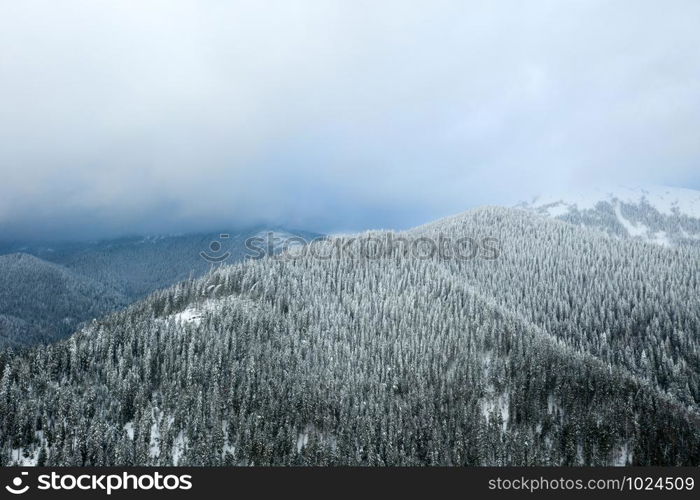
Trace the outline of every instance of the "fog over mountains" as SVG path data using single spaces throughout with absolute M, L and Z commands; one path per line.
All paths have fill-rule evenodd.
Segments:
M 606 234 L 590 224 L 575 224 L 526 210 L 494 207 L 473 210 L 401 233 L 372 232 L 317 241 L 303 251 L 221 266 L 199 279 L 189 279 L 86 326 L 66 340 L 0 356 L 0 460 L 2 464 L 97 465 L 481 465 L 532 464 L 700 465 L 700 250 L 692 244 L 658 245 L 640 238 Z M 448 241 L 497 241 L 497 259 L 477 253 L 469 259 L 441 253 L 414 253 L 414 247 L 444 238 Z M 401 244 L 375 246 L 390 236 Z M 371 254 L 352 250 L 374 244 Z

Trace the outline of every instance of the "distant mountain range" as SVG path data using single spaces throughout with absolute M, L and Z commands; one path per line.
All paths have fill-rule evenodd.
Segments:
M 313 232 L 256 227 L 245 231 L 123 238 L 93 242 L 49 242 L 43 243 L 9 242 L 0 243 L 0 348 L 4 345 L 20 346 L 40 342 L 50 342 L 72 333 L 80 322 L 97 318 L 134 302 L 157 290 L 188 279 L 201 276 L 219 265 L 236 262 L 249 255 L 254 257 L 256 253 L 245 248 L 245 241 L 253 236 L 265 241 L 256 243 L 267 251 L 267 238 L 270 233 L 272 251 L 280 250 L 286 238 L 298 236 L 308 240 L 321 236 Z
M 624 187 L 599 188 L 573 194 L 540 196 L 528 202 L 521 203 L 519 207 L 574 224 L 598 229 L 617 237 L 634 238 L 666 246 L 700 246 L 700 191 L 660 186 L 636 188 Z

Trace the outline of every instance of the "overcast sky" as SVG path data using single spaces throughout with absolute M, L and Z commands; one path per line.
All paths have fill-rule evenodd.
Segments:
M 512 204 L 538 193 L 592 184 L 649 182 L 700 189 L 700 1 L 457 1 L 321 0 L 291 1 L 17 0 L 0 2 L 0 230 L 3 237 L 101 237 L 121 234 L 197 231 L 267 222 L 324 231 L 385 227 L 404 228 L 482 204 Z

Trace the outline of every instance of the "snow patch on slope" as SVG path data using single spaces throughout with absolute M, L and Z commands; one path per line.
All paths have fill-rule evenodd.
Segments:
M 307 447 L 312 436 L 319 444 L 328 446 L 333 450 L 337 450 L 337 442 L 336 437 L 328 433 L 322 432 L 313 425 L 308 423 L 301 432 L 298 433 L 296 444 L 297 453 L 301 453 L 306 446 Z
M 235 306 L 250 309 L 256 307 L 256 303 L 254 301 L 240 297 L 230 296 L 216 299 L 211 299 L 188 306 L 187 308 L 180 312 L 169 315 L 165 320 L 173 320 L 177 323 L 182 325 L 187 324 L 199 325 L 204 317 L 209 313 L 220 311 L 228 307 L 233 307 L 235 301 Z
M 480 401 L 480 409 L 484 417 L 488 422 L 495 415 L 500 415 L 501 421 L 502 431 L 506 432 L 509 424 L 510 416 L 509 405 L 510 395 L 507 391 L 495 397 L 489 395 Z
M 649 229 L 644 225 L 640 223 L 636 224 L 626 219 L 621 212 L 620 205 L 616 203 L 614 208 L 615 214 L 618 220 L 622 225 L 630 236 L 635 237 L 641 237 L 646 235 Z
M 189 323 L 193 323 L 196 325 L 198 325 L 203 317 L 203 312 L 200 307 L 196 306 L 192 307 L 189 307 L 181 312 L 175 314 L 171 317 L 178 323 L 182 324 Z
M 613 465 L 619 467 L 628 465 L 633 463 L 633 449 L 629 442 L 625 442 L 614 451 L 613 461 Z

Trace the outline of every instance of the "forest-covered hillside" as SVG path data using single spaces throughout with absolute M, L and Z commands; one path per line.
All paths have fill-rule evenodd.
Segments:
M 27 254 L 18 253 L 7 255 L 0 255 L 0 348 L 4 345 L 17 346 L 41 342 L 51 342 L 73 333 L 78 325 L 86 319 L 99 317 L 117 308 L 125 306 L 128 302 L 125 296 L 113 288 L 74 272 L 63 266 L 49 262 Z
M 0 243 L 0 348 L 5 345 L 19 346 L 52 341 L 73 333 L 81 322 L 94 319 L 121 308 L 142 298 L 154 291 L 193 277 L 199 277 L 220 264 L 236 262 L 253 253 L 247 249 L 245 243 L 248 238 L 258 236 L 267 241 L 268 232 L 263 227 L 234 232 L 216 233 L 123 238 L 92 242 L 58 242 L 30 243 L 26 242 Z M 288 238 L 298 235 L 308 239 L 316 238 L 318 234 L 301 231 L 283 232 L 279 230 L 272 234 Z M 218 244 L 217 251 L 211 249 L 212 242 Z
M 313 243 L 314 252 L 238 263 L 156 293 L 125 310 L 95 322 L 67 340 L 0 357 L 0 456 L 3 464 L 98 465 L 127 464 L 269 465 L 310 464 L 317 465 L 700 464 L 700 254 L 691 247 L 667 248 L 638 241 L 614 239 L 590 230 L 516 209 L 483 208 L 391 236 L 393 245 L 375 245 L 389 234 L 376 232 Z M 440 253 L 416 255 L 412 248 L 441 238 L 474 240 L 486 252 L 467 259 Z

